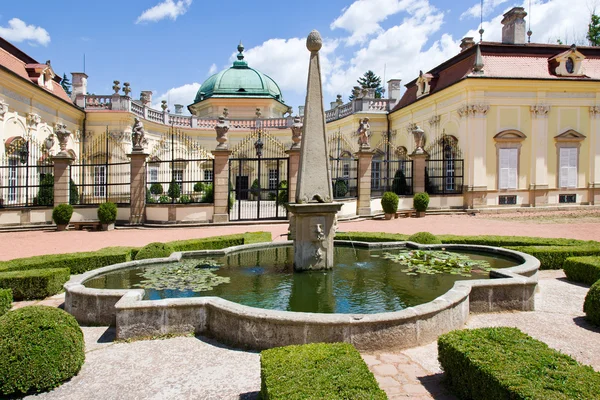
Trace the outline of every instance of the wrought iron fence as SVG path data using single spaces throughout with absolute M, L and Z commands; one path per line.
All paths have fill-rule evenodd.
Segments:
M 70 198 L 71 204 L 92 205 L 107 202 L 111 202 L 122 205 L 130 204 L 130 163 L 125 150 L 125 135 L 121 132 L 110 132 L 108 130 L 104 133 L 88 138 L 84 137 L 81 149 L 81 156 L 79 162 L 69 166 L 71 187 Z
M 425 180 L 425 188 L 427 193 L 432 194 L 444 195 L 447 194 L 459 194 L 463 192 L 464 164 L 464 160 L 460 159 L 450 159 L 430 160 L 426 161 Z
M 50 154 L 45 145 L 32 138 L 15 137 L 7 140 L 4 144 L 6 149 L 4 154 L 0 156 L 0 207 L 9 208 L 43 206 L 53 207 L 54 198 L 54 190 L 53 165 Z
M 385 192 L 390 191 L 400 195 L 413 195 L 413 164 L 412 160 L 373 160 L 371 167 L 371 196 L 380 196 Z
M 356 198 L 358 195 L 358 159 L 351 157 L 343 157 L 341 158 L 330 158 L 331 176 L 334 199 L 341 199 Z
M 146 198 L 146 204 L 165 203 L 169 204 L 214 203 L 214 161 L 212 157 L 199 143 L 195 138 L 185 135 L 182 131 L 173 129 L 163 135 L 161 139 L 154 147 L 146 167 L 146 181 L 147 185 Z

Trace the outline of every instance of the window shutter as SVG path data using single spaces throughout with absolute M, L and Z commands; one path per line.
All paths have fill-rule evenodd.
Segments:
M 559 166 L 560 170 L 559 175 L 559 186 L 562 188 L 577 188 L 577 164 L 578 148 L 560 148 L 560 155 Z
M 568 161 L 569 163 L 568 188 L 577 188 L 577 148 L 570 148 Z
M 499 149 L 499 189 L 507 189 L 508 185 L 508 170 L 509 164 L 507 150 L 509 149 Z
M 508 154 L 509 152 L 509 158 L 508 156 L 509 161 L 508 178 L 508 189 L 517 189 L 517 165 L 518 149 L 509 149 Z
M 499 189 L 517 189 L 517 179 L 518 149 L 499 149 Z

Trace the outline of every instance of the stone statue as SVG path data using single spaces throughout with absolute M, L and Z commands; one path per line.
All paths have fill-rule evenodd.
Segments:
M 139 118 L 135 117 L 134 120 L 134 124 L 132 128 L 132 135 L 131 133 L 132 141 L 132 145 L 133 143 L 132 150 L 135 151 L 144 151 L 144 144 L 146 143 L 145 134 L 144 128 L 142 123 Z
M 216 134 L 216 139 L 219 144 L 217 145 L 216 150 L 224 150 L 228 149 L 228 139 L 227 134 L 229 129 L 229 125 L 225 119 L 228 114 L 227 109 L 224 109 L 223 115 L 218 117 L 218 122 L 215 126 Z
M 59 155 L 67 155 L 68 153 L 66 152 L 68 140 L 71 134 L 71 132 L 66 129 L 66 125 L 62 123 L 57 123 L 55 129 L 55 134 L 57 138 L 59 143 L 60 151 Z
M 369 119 L 370 118 L 366 117 L 359 121 L 359 127 L 357 131 L 358 137 L 358 143 L 361 149 L 370 149 L 369 137 L 370 139 L 370 128 Z
M 415 126 L 412 132 L 415 142 L 415 154 L 423 154 L 424 152 L 423 147 L 424 149 L 426 137 L 425 139 L 425 133 L 419 126 Z
M 291 147 L 292 149 L 296 149 L 300 148 L 300 145 L 302 136 L 303 122 L 302 124 L 301 119 L 298 115 L 293 118 L 294 123 L 291 127 L 292 133 L 292 141 L 293 143 Z

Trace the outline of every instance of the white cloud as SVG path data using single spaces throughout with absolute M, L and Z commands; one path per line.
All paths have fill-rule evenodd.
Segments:
M 175 112 L 174 104 L 180 104 L 184 105 L 184 114 L 189 115 L 187 108 L 188 105 L 192 104 L 195 97 L 201 85 L 200 83 L 195 82 L 190 84 L 186 84 L 182 86 L 170 89 L 166 92 L 157 96 L 153 96 L 153 103 L 152 108 L 160 110 L 161 100 L 167 100 L 170 111 L 173 113 Z
M 185 14 L 190 6 L 191 6 L 192 0 L 181 0 L 177 1 L 171 0 L 166 0 L 153 7 L 146 10 L 137 18 L 136 23 L 137 25 L 141 22 L 156 22 L 166 18 L 176 20 L 178 16 Z
M 216 73 L 218 69 L 217 65 L 214 62 L 209 69 L 208 74 L 208 75 L 212 75 Z
M 483 15 L 484 17 L 492 14 L 495 8 L 500 5 L 507 2 L 509 0 L 483 0 Z M 477 3 L 461 14 L 460 19 L 471 18 L 479 18 L 481 15 L 481 9 L 482 11 L 481 3 Z
M 8 21 L 8 27 L 0 27 L 0 36 L 10 41 L 16 42 L 29 41 L 32 43 L 38 43 L 46 47 L 50 41 L 50 36 L 46 30 L 40 27 L 37 27 L 33 25 L 28 25 L 23 21 L 17 18 L 13 18 Z

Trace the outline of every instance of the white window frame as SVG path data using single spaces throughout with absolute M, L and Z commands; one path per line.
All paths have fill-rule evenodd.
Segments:
M 519 148 L 507 148 L 498 148 L 498 189 L 503 190 L 516 190 L 518 186 L 518 170 Z
M 344 161 L 342 165 L 342 177 L 345 178 L 349 178 L 350 176 L 350 162 L 348 161 Z
M 8 186 L 8 191 L 7 200 L 9 203 L 13 203 L 17 201 L 18 197 L 19 174 L 18 162 L 20 161 L 16 158 L 9 158 L 8 163 L 9 161 Z
M 158 183 L 159 169 L 159 168 L 155 166 L 151 166 L 148 170 L 148 183 L 152 184 L 153 183 Z
M 559 147 L 559 177 L 558 182 L 559 188 L 577 188 L 578 184 L 578 147 Z
M 181 193 L 183 189 L 183 184 L 184 170 L 182 169 L 174 169 L 173 172 L 173 178 L 178 185 L 179 185 L 180 191 Z
M 206 169 L 203 171 L 204 181 L 208 181 L 212 182 L 213 180 L 213 170 L 211 169 Z
M 277 186 L 279 178 L 278 170 L 276 169 L 269 169 L 268 174 L 268 189 L 271 190 L 277 190 Z
M 104 165 L 96 166 L 94 166 L 94 172 L 93 176 L 94 180 L 94 197 L 106 197 L 106 166 Z

